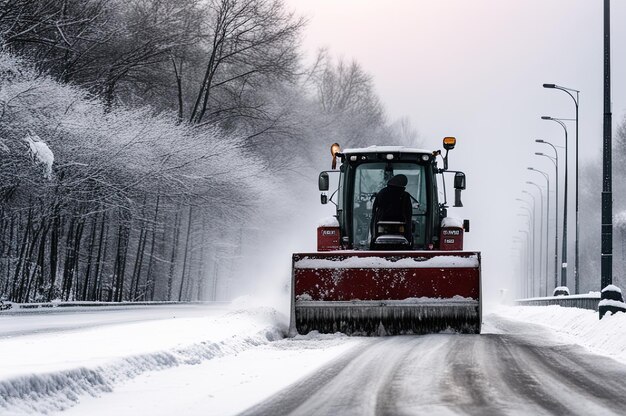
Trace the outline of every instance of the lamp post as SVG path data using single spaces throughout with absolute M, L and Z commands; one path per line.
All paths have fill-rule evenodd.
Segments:
M 528 243 L 525 252 L 526 250 L 526 258 L 524 259 L 526 264 L 526 279 L 528 282 L 530 278 L 529 269 L 529 264 L 530 262 L 529 257 L 530 255 L 529 250 L 530 248 Z M 518 213 L 517 216 L 522 216 L 527 218 L 526 225 L 529 230 L 531 221 L 529 214 L 523 213 Z M 521 238 L 517 237 L 520 241 L 521 241 Z M 524 292 L 524 290 L 521 291 Z
M 513 239 L 513 244 L 519 243 L 522 246 L 518 248 L 519 252 L 519 258 L 520 262 L 519 267 L 519 284 L 518 289 L 519 293 L 517 297 L 525 297 L 524 288 L 524 281 L 523 276 L 528 274 L 527 261 L 527 255 L 528 255 L 525 242 L 520 237 L 514 236 Z
M 529 192 L 525 190 L 522 190 L 522 193 L 527 194 L 531 197 L 532 201 L 532 206 L 531 210 L 533 219 L 532 238 L 532 258 L 533 262 L 532 273 L 532 295 L 534 296 L 535 291 L 534 290 L 534 284 L 536 273 L 536 263 L 537 265 L 536 256 L 536 213 L 536 200 L 534 196 Z
M 567 233 L 568 189 L 568 134 L 566 125 L 559 119 L 553 118 L 549 116 L 542 116 L 541 120 L 547 120 L 556 122 L 563 127 L 565 135 L 565 167 L 564 190 L 563 227 L 562 248 L 561 263 L 562 261 L 561 274 L 561 286 L 567 286 Z
M 532 283 L 532 275 L 531 268 L 529 264 L 527 264 L 527 282 L 526 293 L 528 297 L 532 297 L 532 291 L 531 287 Z M 526 235 L 526 239 L 528 248 L 527 247 L 527 252 L 532 254 L 527 256 L 530 264 L 530 259 L 534 257 L 534 253 L 531 253 L 530 248 L 530 244 L 531 246 L 529 231 L 525 230 L 519 230 L 520 233 L 524 233 Z M 534 250 L 534 244 L 533 246 L 533 252 Z
M 601 289 L 613 283 L 612 264 L 613 266 L 613 247 L 612 243 L 613 235 L 613 220 L 612 215 L 613 211 L 612 192 L 612 122 L 611 101 L 610 32 L 610 0 L 604 0 L 604 28 L 603 32 L 604 42 L 604 58 L 603 119 L 603 180 L 601 210 Z M 600 318 L 604 315 L 601 313 Z
M 558 284 L 558 233 L 559 193 L 558 189 L 559 187 L 559 182 L 558 175 L 559 177 L 558 162 L 558 153 L 555 146 L 548 142 L 541 139 L 538 139 L 534 142 L 546 144 L 552 147 L 555 153 L 555 158 L 540 152 L 536 152 L 535 154 L 541 156 L 547 157 L 552 161 L 555 166 L 556 197 L 555 198 L 555 234 L 554 257 L 554 287 L 560 286 Z
M 526 181 L 526 184 L 532 185 L 538 188 L 540 199 L 540 210 L 539 221 L 540 225 L 539 236 L 539 254 L 538 271 L 537 275 L 539 280 L 537 294 L 539 296 L 541 296 L 542 269 L 543 259 L 542 261 L 543 255 L 543 194 L 540 186 L 535 183 L 531 181 Z M 521 191 L 528 194 L 532 197 L 534 203 L 534 197 L 531 192 L 525 191 Z
M 576 178 L 575 195 L 575 264 L 574 268 L 575 288 L 575 294 L 579 294 L 579 171 L 578 167 L 579 151 L 579 104 L 579 95 L 580 91 L 570 88 L 568 88 L 554 84 L 543 84 L 544 89 L 545 88 L 561 90 L 569 95 L 575 104 L 575 114 L 576 136 L 575 140 L 576 144 L 575 149 L 575 174 Z M 575 93 L 576 97 L 572 94 Z
M 548 297 L 548 279 L 549 271 L 548 273 L 549 264 L 548 260 L 549 254 L 549 243 L 548 245 L 549 237 L 549 215 L 550 209 L 549 205 L 550 199 L 550 185 L 549 176 L 547 173 L 529 166 L 528 170 L 536 172 L 541 174 L 545 179 L 547 184 L 546 209 L 546 245 L 545 260 L 546 271 L 545 278 L 545 290 L 544 295 Z
M 530 233 L 528 239 L 528 253 L 529 268 L 528 266 L 529 274 L 529 282 L 531 282 L 532 278 L 535 260 L 535 240 L 534 236 L 535 222 L 535 217 L 534 212 L 532 212 L 530 208 L 530 204 L 526 199 L 516 198 L 516 200 L 522 202 L 527 205 L 522 205 L 521 208 L 525 210 L 528 214 L 529 220 L 529 230 L 531 229 L 533 230 L 532 235 L 533 237 L 531 246 Z M 531 226 L 531 220 L 532 222 L 532 229 Z

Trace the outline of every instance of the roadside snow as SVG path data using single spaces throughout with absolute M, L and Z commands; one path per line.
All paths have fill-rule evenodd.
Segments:
M 56 332 L 0 338 L 0 414 L 20 415 L 25 414 L 44 414 L 69 408 L 86 395 L 96 396 L 104 392 L 112 391 L 116 386 L 149 372 L 191 364 L 199 364 L 207 360 L 233 355 L 283 338 L 287 330 L 285 317 L 268 307 L 217 313 L 209 311 L 202 317 L 187 317 L 117 324 Z M 18 317 L 3 316 L 0 322 L 0 334 L 2 324 Z M 133 311 L 126 311 L 129 322 L 133 321 Z
M 145 373 L 115 388 L 115 393 L 82 399 L 78 405 L 58 416 L 88 416 L 133 415 L 168 416 L 176 415 L 195 416 L 224 416 L 238 414 L 317 370 L 321 366 L 360 343 L 373 341 L 371 339 L 351 338 L 341 335 L 309 334 L 266 344 L 237 353 L 215 358 L 194 366 L 181 366 L 163 371 Z
M 256 404 L 305 376 L 357 345 L 371 340 L 347 337 L 342 334 L 311 334 L 285 339 L 287 318 L 272 307 L 263 306 L 255 297 L 241 297 L 229 304 L 120 307 L 34 309 L 31 313 L 0 313 L 0 415 L 120 415 L 221 415 L 236 414 Z
M 575 343 L 584 347 L 594 353 L 611 357 L 626 364 L 626 313 L 607 314 L 601 321 L 597 312 L 583 309 L 561 307 L 557 305 L 549 306 L 520 306 L 508 307 L 502 306 L 495 309 L 492 314 L 508 319 L 541 325 L 548 328 L 562 337 L 567 337 L 567 341 Z

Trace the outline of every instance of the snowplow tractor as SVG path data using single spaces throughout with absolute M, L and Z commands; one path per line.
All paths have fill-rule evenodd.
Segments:
M 454 177 L 455 207 L 462 207 L 461 192 L 466 186 L 465 173 L 448 170 L 448 153 L 456 144 L 456 138 L 446 137 L 443 142 L 446 153 L 395 146 L 373 146 L 366 148 L 341 150 L 337 143 L 332 145 L 333 169 L 320 173 L 319 184 L 322 204 L 334 203 L 336 214 L 320 223 L 317 230 L 318 247 L 316 252 L 293 254 L 291 316 L 290 331 L 292 335 L 311 332 L 330 333 L 340 332 L 350 335 L 383 335 L 420 334 L 447 331 L 480 334 L 481 320 L 481 252 L 463 251 L 463 236 L 469 229 L 469 221 L 448 217 L 445 190 L 445 176 L 450 172 Z M 336 188 L 329 198 L 331 178 L 337 182 Z M 438 158 L 443 160 L 443 168 L 438 167 Z M 337 159 L 342 163 L 337 170 Z M 441 193 L 438 184 L 443 184 Z

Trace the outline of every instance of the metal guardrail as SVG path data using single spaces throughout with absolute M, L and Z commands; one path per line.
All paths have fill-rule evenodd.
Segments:
M 116 307 L 155 306 L 178 305 L 223 304 L 229 303 L 230 302 L 212 301 L 163 301 L 129 302 L 101 302 L 79 301 L 73 301 L 71 302 L 54 302 L 32 303 L 19 304 L 10 302 L 0 303 L 0 311 L 14 311 L 20 309 L 40 309 L 61 308 L 90 307 L 88 308 L 111 307 Z
M 515 301 L 515 304 L 521 306 L 539 306 L 558 305 L 564 307 L 569 307 L 593 310 L 598 311 L 598 306 L 600 299 L 600 293 L 595 294 L 560 296 L 538 298 L 520 299 Z

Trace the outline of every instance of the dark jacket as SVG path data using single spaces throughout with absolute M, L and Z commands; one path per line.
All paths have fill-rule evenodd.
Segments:
M 380 221 L 396 221 L 405 223 L 405 237 L 411 242 L 412 224 L 412 206 L 410 194 L 405 191 L 405 186 L 399 185 L 406 185 L 406 177 L 402 180 L 397 180 L 398 176 L 405 176 L 403 175 L 398 175 L 389 181 L 387 186 L 378 192 L 372 208 L 372 235 L 373 237 L 376 223 Z

